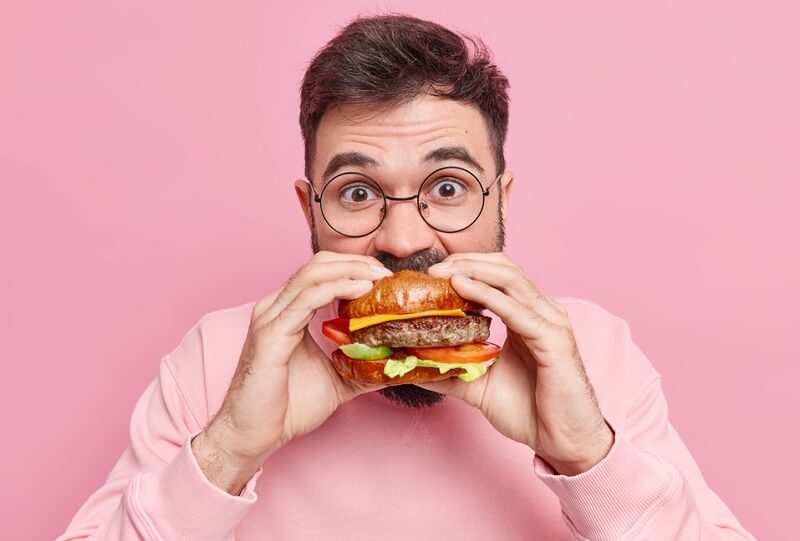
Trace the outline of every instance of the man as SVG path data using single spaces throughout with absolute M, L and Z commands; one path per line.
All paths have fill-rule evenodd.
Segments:
M 147 389 L 133 412 L 130 444 L 103 487 L 88 500 L 61 539 L 279 539 L 752 539 L 704 482 L 692 458 L 669 423 L 657 373 L 632 342 L 626 324 L 588 302 L 550 299 L 503 252 L 505 214 L 514 176 L 505 166 L 503 150 L 508 118 L 507 82 L 479 43 L 470 43 L 439 25 L 407 17 L 387 16 L 355 20 L 314 57 L 303 82 L 300 120 L 306 148 L 306 178 L 294 186 L 310 228 L 315 255 L 280 288 L 257 303 L 207 315 L 163 361 L 158 378 Z M 341 379 L 327 358 L 332 348 L 319 336 L 320 322 L 332 317 L 335 301 L 365 295 L 376 280 L 406 267 L 447 278 L 461 295 L 488 308 L 507 327 L 501 360 L 477 381 L 446 380 L 417 387 L 366 387 Z M 417 196 L 423 186 L 457 202 L 441 217 L 433 216 Z M 368 220 L 353 220 L 347 206 L 372 200 L 381 211 Z M 433 171 L 459 167 L 464 179 L 428 182 Z M 477 188 L 483 204 L 465 211 L 457 196 Z

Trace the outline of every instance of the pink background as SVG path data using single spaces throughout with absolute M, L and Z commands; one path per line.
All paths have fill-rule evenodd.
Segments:
M 784 540 L 797 514 L 789 487 L 797 484 L 797 334 L 800 149 L 800 45 L 795 27 L 800 15 L 790 2 L 563 2 L 433 2 L 293 1 L 278 10 L 264 2 L 45 2 L 25 0 L 0 7 L 0 258 L 0 332 L 2 336 L 2 538 L 47 539 L 61 532 L 84 499 L 98 487 L 127 442 L 127 419 L 137 397 L 155 374 L 159 360 L 205 312 L 255 299 L 276 287 L 309 256 L 307 233 L 292 192 L 292 181 L 302 173 L 302 150 L 297 122 L 298 86 L 307 60 L 349 17 L 378 10 L 404 10 L 483 36 L 512 82 L 512 116 L 507 156 L 517 178 L 511 203 L 509 252 L 549 294 L 586 297 L 627 318 L 640 345 L 664 376 L 672 418 L 712 485 L 756 536 Z

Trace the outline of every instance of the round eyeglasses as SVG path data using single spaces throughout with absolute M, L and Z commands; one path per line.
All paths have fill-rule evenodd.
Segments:
M 363 237 L 377 230 L 386 216 L 388 201 L 401 202 L 415 200 L 418 212 L 424 221 L 433 229 L 445 233 L 456 233 L 466 229 L 476 222 L 481 214 L 491 187 L 501 178 L 501 173 L 485 188 L 474 174 L 462 167 L 450 166 L 437 169 L 428 175 L 422 182 L 417 193 L 406 197 L 395 197 L 386 195 L 378 183 L 363 173 L 345 172 L 335 175 L 323 187 L 318 195 L 311 182 L 307 181 L 313 194 L 313 200 L 320 205 L 321 213 L 327 224 L 336 232 L 346 237 Z

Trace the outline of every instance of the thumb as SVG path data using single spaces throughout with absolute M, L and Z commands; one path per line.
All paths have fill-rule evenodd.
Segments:
M 487 378 L 485 376 L 469 383 L 455 377 L 443 380 L 416 384 L 420 387 L 429 390 L 458 398 L 475 407 L 480 407 L 486 386 L 486 382 Z

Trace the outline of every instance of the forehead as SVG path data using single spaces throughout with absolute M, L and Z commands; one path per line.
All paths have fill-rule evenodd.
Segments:
M 372 158 L 373 162 L 368 167 L 402 173 L 414 170 L 418 171 L 426 166 L 425 157 L 442 148 L 464 148 L 475 160 L 482 170 L 493 171 L 493 157 L 488 127 L 484 118 L 476 106 L 433 96 L 423 95 L 400 105 L 387 108 L 366 108 L 352 105 L 335 108 L 324 115 L 317 131 L 312 171 L 314 176 L 318 178 L 336 156 L 348 153 L 358 153 Z

